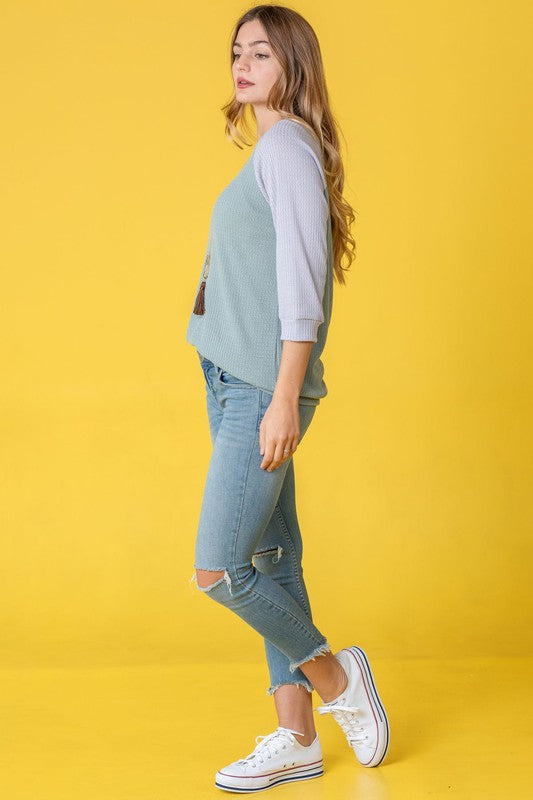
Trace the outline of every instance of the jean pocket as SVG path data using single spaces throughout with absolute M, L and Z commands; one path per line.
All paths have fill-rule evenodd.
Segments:
M 220 369 L 218 372 L 218 380 L 221 384 L 230 386 L 236 388 L 255 388 L 249 383 L 245 382 L 228 372 L 224 370 Z

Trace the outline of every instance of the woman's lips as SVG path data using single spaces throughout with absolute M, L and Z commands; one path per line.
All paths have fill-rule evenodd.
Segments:
M 254 85 L 250 82 L 244 82 L 238 81 L 237 84 L 239 88 L 245 88 L 248 86 Z

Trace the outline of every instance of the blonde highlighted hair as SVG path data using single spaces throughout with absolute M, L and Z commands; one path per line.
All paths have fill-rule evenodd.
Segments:
M 355 219 L 355 211 L 342 195 L 344 184 L 344 169 L 339 150 L 338 126 L 331 111 L 319 43 L 313 28 L 300 14 L 289 8 L 276 5 L 258 5 L 249 9 L 237 20 L 231 37 L 230 63 L 233 64 L 233 46 L 240 28 L 244 23 L 257 19 L 261 22 L 267 34 L 271 48 L 282 67 L 282 72 L 270 91 L 266 106 L 286 118 L 292 118 L 305 125 L 320 143 L 329 196 L 332 233 L 334 275 L 340 284 L 345 284 L 345 274 L 356 255 L 356 242 L 350 232 L 350 227 Z M 236 146 L 251 146 L 241 133 L 251 134 L 245 115 L 246 105 L 236 100 L 235 96 L 222 109 L 226 119 L 225 133 Z M 346 257 L 347 265 L 343 266 L 342 261 Z

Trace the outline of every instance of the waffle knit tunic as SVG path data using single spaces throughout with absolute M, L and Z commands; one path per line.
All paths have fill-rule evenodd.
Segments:
M 237 378 L 270 392 L 274 391 L 281 360 L 282 340 L 314 341 L 299 398 L 300 403 L 315 405 L 327 394 L 322 356 L 332 311 L 333 287 L 332 235 L 328 193 L 319 142 L 303 125 L 290 118 L 275 122 L 258 140 L 243 167 L 217 198 L 212 209 L 207 250 L 210 260 L 204 295 L 205 313 L 199 316 L 191 311 L 185 338 L 200 354 Z M 195 298 L 203 278 L 203 267 L 196 287 Z

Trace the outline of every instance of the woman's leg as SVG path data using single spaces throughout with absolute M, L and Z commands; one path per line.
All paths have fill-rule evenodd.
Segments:
M 252 559 L 277 503 L 289 463 L 285 462 L 271 473 L 260 468 L 262 457 L 259 450 L 259 426 L 272 398 L 271 394 L 234 378 L 213 365 L 205 371 L 209 386 L 222 413 L 215 440 L 207 474 L 196 543 L 195 569 L 203 575 L 213 571 L 213 581 L 203 587 L 197 582 L 198 587 L 214 600 L 230 609 L 271 642 L 289 659 L 289 671 L 292 675 L 301 663 L 331 651 L 330 645 L 295 598 L 280 584 L 254 567 Z M 317 406 L 300 406 L 300 440 L 308 427 Z
M 301 742 L 306 745 L 315 726 L 312 719 L 311 692 L 306 690 L 306 682 L 309 688 L 313 683 L 300 667 L 291 672 L 289 668 L 290 659 L 268 640 L 264 638 L 272 685 L 268 693 L 274 688 L 274 698 L 280 724 L 304 732 Z M 266 549 L 273 535 L 282 535 L 285 530 L 293 532 L 291 538 L 293 543 L 288 549 L 296 555 L 291 559 L 293 574 L 285 585 L 311 618 L 310 606 L 302 574 L 296 575 L 302 556 L 302 546 L 295 505 L 293 460 L 290 458 L 277 503 L 253 556 L 259 571 L 266 571 L 265 559 L 257 556 Z M 228 392 L 221 385 L 219 368 L 206 359 L 199 356 L 205 379 L 206 401 L 211 440 L 215 443 L 227 403 L 224 394 Z M 325 702 L 338 695 L 344 684 L 345 677 L 338 662 L 328 651 L 317 661 L 313 659 L 307 661 L 303 668 L 311 669 L 318 693 Z M 206 581 L 206 588 L 215 579 L 223 578 L 225 570 L 205 572 L 198 570 L 202 577 L 201 584 L 205 575 L 212 579 Z M 291 719 L 299 721 L 297 726 L 289 724 Z M 280 578 L 285 583 L 281 573 L 271 577 Z M 278 546 L 284 546 L 279 540 L 276 546 L 276 556 Z M 283 568 L 288 563 L 285 558 Z

